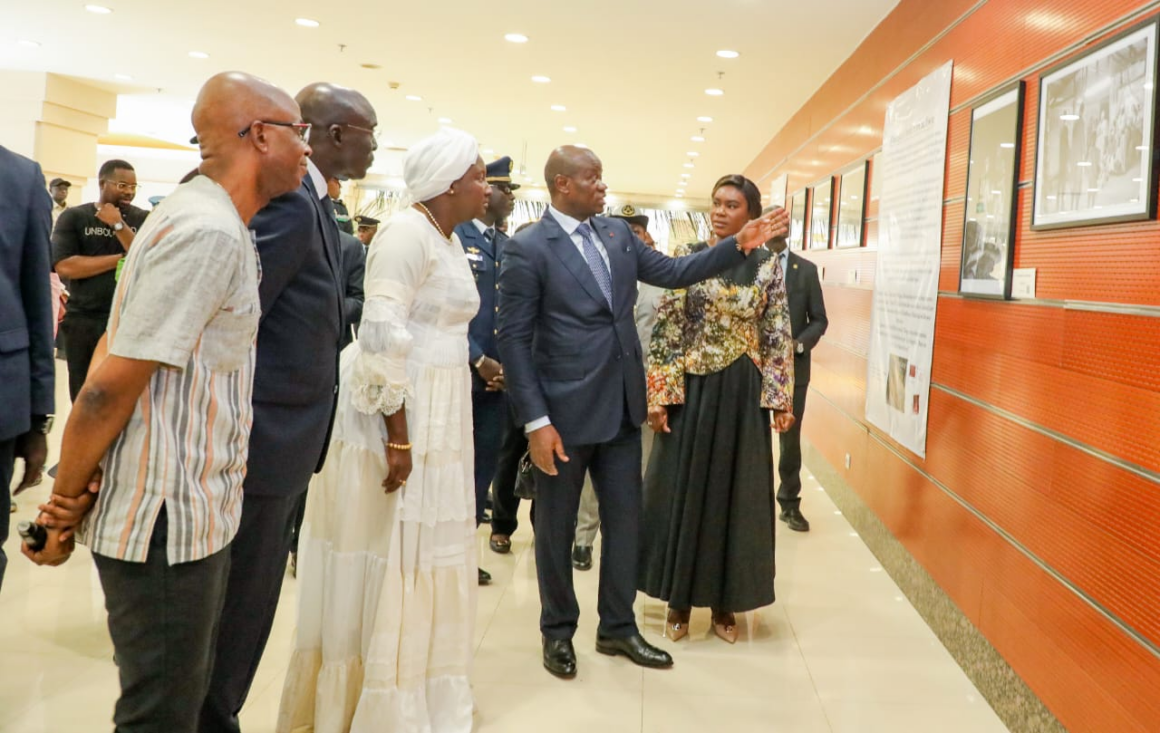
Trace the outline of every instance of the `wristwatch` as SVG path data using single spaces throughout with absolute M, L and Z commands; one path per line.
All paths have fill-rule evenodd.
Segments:
M 122 222 L 118 222 L 114 224 L 112 228 L 113 228 L 114 232 L 119 232 L 123 230 L 124 229 L 124 225 Z
M 33 415 L 31 422 L 31 430 L 46 436 L 51 431 L 54 421 L 54 415 Z
M 487 357 L 483 354 L 477 361 L 473 363 L 473 367 L 478 370 L 484 362 Z

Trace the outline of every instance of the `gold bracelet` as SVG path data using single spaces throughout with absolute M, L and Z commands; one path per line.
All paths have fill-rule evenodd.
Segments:
M 389 442 L 385 442 L 386 446 L 391 449 L 403 451 L 407 451 L 411 450 L 413 446 L 412 443 L 400 444 L 393 443 Z

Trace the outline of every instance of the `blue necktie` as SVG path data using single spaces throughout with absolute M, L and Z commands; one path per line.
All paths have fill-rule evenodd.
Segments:
M 588 265 L 609 305 L 612 306 L 611 280 L 609 271 L 593 240 L 591 227 L 586 223 L 581 223 L 576 230 L 582 238 L 584 255 Z

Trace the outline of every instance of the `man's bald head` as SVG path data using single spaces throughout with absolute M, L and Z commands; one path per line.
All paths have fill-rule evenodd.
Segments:
M 312 124 L 311 145 L 314 151 L 312 159 L 324 176 L 343 180 L 364 178 L 373 160 L 377 144 L 373 132 L 378 123 L 373 107 L 363 94 L 355 90 L 324 82 L 309 84 L 295 96 L 304 120 Z
M 297 121 L 301 119 L 297 104 L 285 91 L 265 80 L 243 72 L 223 72 L 210 78 L 200 91 L 192 113 L 192 121 L 204 159 L 213 155 L 217 148 L 230 145 L 239 139 L 238 133 L 252 123 L 259 120 Z
M 604 211 L 606 185 L 602 182 L 603 172 L 601 160 L 590 149 L 569 145 L 556 148 L 551 154 L 545 166 L 545 176 L 553 206 L 563 213 L 583 221 Z

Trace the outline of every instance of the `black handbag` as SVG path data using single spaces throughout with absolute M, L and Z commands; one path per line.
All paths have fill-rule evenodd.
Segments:
M 530 456 L 530 452 L 525 452 L 519 463 L 518 472 L 514 489 L 514 495 L 520 499 L 534 500 L 536 496 L 535 469 Z

